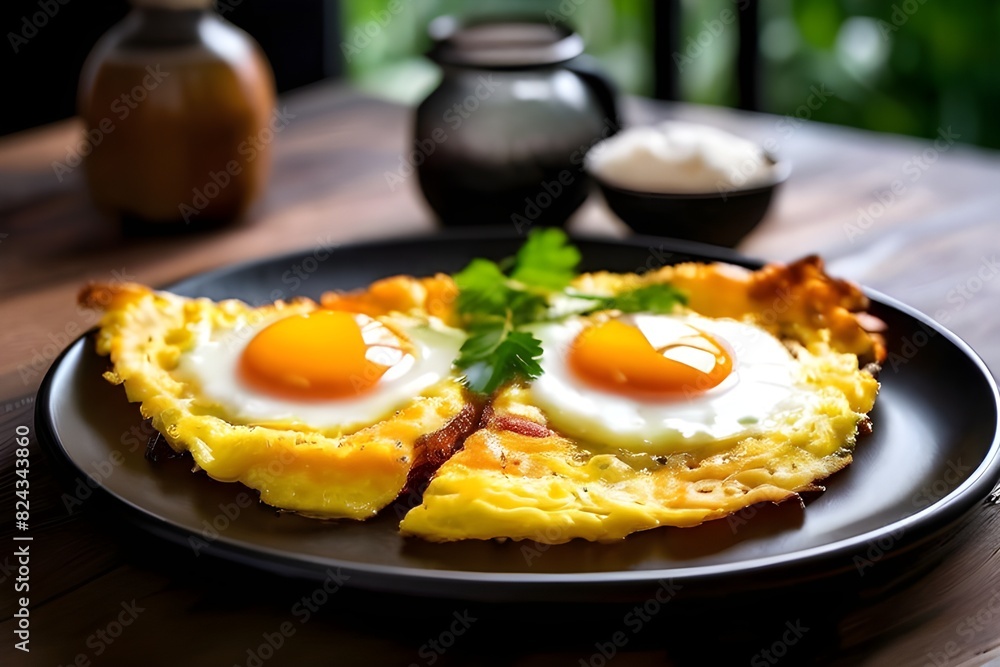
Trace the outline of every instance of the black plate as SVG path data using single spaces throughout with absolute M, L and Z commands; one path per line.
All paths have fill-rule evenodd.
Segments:
M 664 577 L 685 585 L 687 592 L 712 592 L 817 579 L 881 563 L 948 529 L 988 495 L 1000 475 L 997 386 L 982 362 L 961 340 L 923 315 L 874 292 L 872 312 L 887 323 L 890 358 L 881 376 L 882 390 L 872 415 L 875 433 L 858 444 L 854 464 L 827 481 L 828 491 L 809 499 L 804 510 L 795 503 L 748 509 L 733 517 L 694 528 L 650 530 L 614 544 L 575 542 L 550 547 L 533 543 L 466 542 L 439 545 L 398 536 L 393 508 L 367 523 L 323 522 L 276 512 L 251 500 L 254 494 L 241 485 L 220 483 L 191 473 L 189 457 L 152 463 L 143 458 L 145 438 L 137 407 L 127 402 L 123 391 L 100 378 L 108 363 L 94 352 L 90 336 L 75 341 L 54 364 L 40 389 L 36 418 L 40 438 L 71 472 L 70 485 L 86 484 L 88 475 L 130 519 L 175 542 L 282 574 L 323 578 L 329 568 L 341 568 L 353 586 L 414 594 L 489 600 L 605 600 L 644 596 Z M 423 275 L 457 270 L 474 256 L 502 257 L 513 253 L 523 240 L 515 236 L 462 232 L 438 236 L 344 246 L 329 254 L 321 248 L 226 268 L 184 280 L 170 288 L 179 293 L 217 298 L 237 297 L 256 304 L 300 293 L 315 297 L 327 289 L 360 287 L 379 277 L 399 273 Z M 725 260 L 753 267 L 757 264 L 724 250 L 692 243 L 637 237 L 621 242 L 578 239 L 586 268 L 632 271 L 684 260 Z

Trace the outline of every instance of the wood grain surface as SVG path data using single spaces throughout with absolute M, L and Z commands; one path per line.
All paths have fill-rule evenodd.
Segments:
M 0 470 L 4 518 L 0 535 L 0 659 L 4 665 L 431 665 L 644 665 L 701 664 L 982 665 L 1000 657 L 1000 507 L 985 503 L 969 515 L 962 527 L 901 566 L 882 568 L 860 586 L 736 601 L 660 617 L 621 648 L 611 640 L 622 622 L 621 610 L 600 610 L 588 621 L 552 610 L 506 609 L 339 590 L 305 620 L 293 609 L 316 585 L 267 575 L 171 547 L 114 521 L 98 503 L 67 513 L 48 461 L 31 445 L 31 654 L 13 650 L 16 564 L 13 545 L 14 436 L 17 425 L 32 427 L 33 394 L 56 354 L 94 321 L 75 306 L 75 294 L 86 281 L 120 277 L 156 285 L 219 266 L 289 250 L 433 230 L 435 225 L 412 177 L 391 189 L 384 174 L 397 169 L 407 148 L 411 110 L 375 100 L 343 87 L 324 84 L 294 93 L 281 100 L 292 120 L 276 138 L 273 173 L 265 196 L 241 224 L 223 230 L 162 238 L 127 237 L 91 208 L 79 169 L 58 180 L 51 162 L 64 159 L 79 134 L 77 122 L 61 123 L 0 140 Z M 961 144 L 962 127 L 944 128 L 936 143 L 817 124 L 801 119 L 630 99 L 626 116 L 635 124 L 673 117 L 712 123 L 759 141 L 793 165 L 793 176 L 781 189 L 767 218 L 739 247 L 745 254 L 777 261 L 819 252 L 832 273 L 857 280 L 930 314 L 967 341 L 996 373 L 1000 360 L 1000 155 Z M 575 215 L 570 229 L 582 233 L 621 237 L 628 230 L 594 197 Z M 808 117 L 808 89 L 800 115 Z

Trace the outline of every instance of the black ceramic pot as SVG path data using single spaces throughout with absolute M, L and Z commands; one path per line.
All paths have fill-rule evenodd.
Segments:
M 615 133 L 620 126 L 614 89 L 582 56 L 583 40 L 568 29 L 535 19 L 460 20 L 442 16 L 431 23 L 430 30 L 434 44 L 427 56 L 442 67 L 443 81 L 417 109 L 413 148 L 410 157 L 427 201 L 445 226 L 512 225 L 521 232 L 534 225 L 561 225 L 586 200 L 590 182 L 584 170 L 584 155 L 594 143 Z

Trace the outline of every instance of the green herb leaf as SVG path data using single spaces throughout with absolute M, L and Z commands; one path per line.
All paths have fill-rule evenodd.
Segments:
M 677 305 L 686 305 L 688 300 L 685 294 L 672 285 L 668 284 L 654 284 L 642 287 L 607 298 L 603 305 L 604 309 L 615 309 L 627 313 L 647 312 L 654 313 L 671 313 Z
M 484 259 L 475 259 L 454 277 L 459 290 L 457 308 L 459 313 L 469 316 L 473 320 L 484 318 L 511 318 L 515 326 L 532 322 L 543 317 L 548 307 L 548 298 L 550 290 L 561 289 L 575 275 L 570 267 L 568 275 L 567 268 L 579 262 L 579 254 L 574 247 L 566 245 L 568 239 L 560 230 L 546 229 L 532 232 L 514 261 L 513 273 L 521 278 L 508 277 L 497 263 Z
M 516 256 L 513 270 L 511 275 L 513 279 L 526 285 L 551 290 L 560 290 L 566 287 L 576 275 L 576 270 L 581 258 L 579 250 L 569 243 L 567 235 L 559 228 L 541 228 L 532 231 Z
M 459 357 L 455 362 L 456 366 L 466 370 L 466 383 L 472 391 L 489 394 L 508 382 L 518 379 L 529 380 L 541 376 L 542 370 L 538 361 L 542 354 L 541 342 L 528 332 L 514 331 L 508 322 L 476 325 L 470 329 L 470 335 L 461 348 Z
M 504 317 L 507 313 L 511 290 L 507 286 L 507 278 L 495 263 L 485 259 L 473 259 L 463 270 L 453 276 L 459 291 L 457 306 L 458 312 L 465 314 L 482 314 Z
M 529 291 L 512 290 L 509 299 L 509 315 L 515 327 L 535 322 L 544 319 L 549 307 L 548 295 Z

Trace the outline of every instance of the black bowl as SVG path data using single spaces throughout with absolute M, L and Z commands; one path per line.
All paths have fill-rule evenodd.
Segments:
M 774 178 L 770 184 L 747 189 L 733 189 L 702 193 L 662 193 L 632 190 L 613 185 L 591 171 L 591 176 L 601 190 L 610 209 L 632 229 L 638 233 L 677 238 L 733 247 L 751 231 L 763 218 L 779 185 L 786 180 L 790 172 L 790 166 L 787 162 L 774 161 Z

